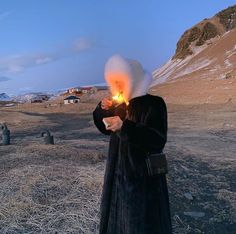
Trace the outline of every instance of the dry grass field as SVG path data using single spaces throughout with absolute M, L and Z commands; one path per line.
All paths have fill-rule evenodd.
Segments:
M 74 105 L 58 105 L 45 107 L 45 104 L 26 104 L 14 107 L 0 107 L 0 122 L 6 122 L 11 130 L 12 138 L 12 144 L 8 146 L 0 145 L 0 233 L 98 233 L 99 217 L 99 206 L 109 137 L 100 134 L 94 126 L 92 118 L 92 112 L 97 103 L 91 102 Z M 227 105 L 174 105 L 168 104 L 169 122 L 168 142 L 165 149 L 169 162 L 169 172 L 168 177 L 172 217 L 174 232 L 179 234 L 192 233 L 222 234 L 227 233 L 236 233 L 236 105 L 228 103 Z M 40 132 L 48 128 L 55 137 L 55 145 L 44 145 Z

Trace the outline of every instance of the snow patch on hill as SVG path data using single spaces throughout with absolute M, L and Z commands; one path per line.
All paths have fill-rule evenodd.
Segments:
M 0 93 L 0 101 L 11 101 L 11 98 L 5 93 Z

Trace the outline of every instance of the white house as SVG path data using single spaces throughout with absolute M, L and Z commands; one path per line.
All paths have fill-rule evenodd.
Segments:
M 71 88 L 66 91 L 70 94 L 72 94 L 77 92 L 81 92 L 81 88 L 79 87 L 73 87 L 75 88 Z
M 80 102 L 80 98 L 76 96 L 72 95 L 70 96 L 68 96 L 68 97 L 64 99 L 64 104 L 72 104 L 79 103 Z

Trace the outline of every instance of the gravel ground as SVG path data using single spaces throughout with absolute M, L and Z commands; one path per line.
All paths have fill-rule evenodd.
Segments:
M 98 233 L 99 219 L 99 208 L 107 149 L 109 138 L 99 133 L 93 124 L 91 113 L 96 103 L 80 103 L 79 105 L 65 106 L 52 106 L 45 108 L 44 104 L 35 104 L 6 108 L 0 108 L 0 122 L 7 122 L 12 134 L 12 146 L 0 146 L 0 233 Z M 236 171 L 236 108 L 232 105 L 213 105 L 185 106 L 168 104 L 169 122 L 168 142 L 165 149 L 169 163 L 168 181 L 171 205 L 171 209 L 174 232 L 179 234 L 192 233 L 222 234 L 226 233 L 236 233 L 236 185 L 235 181 Z M 55 145 L 44 145 L 43 140 L 40 136 L 41 130 L 50 129 L 55 139 Z

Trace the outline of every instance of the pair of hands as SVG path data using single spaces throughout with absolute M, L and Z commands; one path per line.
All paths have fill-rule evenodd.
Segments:
M 119 116 L 114 116 L 112 120 L 112 124 L 107 127 L 106 126 L 106 130 L 110 130 L 114 132 L 119 131 L 121 129 L 123 122 L 120 118 Z M 109 110 L 112 106 L 112 100 L 111 100 L 108 98 L 104 98 L 103 100 L 102 98 L 101 104 L 101 108 L 105 110 Z

